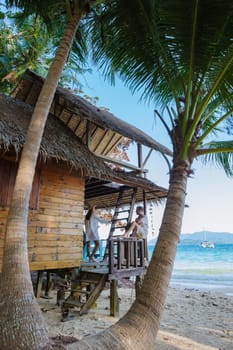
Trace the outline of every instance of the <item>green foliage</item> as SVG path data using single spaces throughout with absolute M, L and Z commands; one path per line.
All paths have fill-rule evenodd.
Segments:
M 52 26 L 50 21 L 48 26 L 38 14 L 34 14 L 31 8 L 31 14 L 27 16 L 25 12 L 18 10 L 2 12 L 3 17 L 0 21 L 0 91 L 9 93 L 18 81 L 26 69 L 30 69 L 43 76 L 46 76 L 49 67 L 54 57 L 56 49 L 64 28 L 65 22 L 65 16 L 61 17 L 58 23 L 56 15 Z M 81 24 L 75 38 L 72 50 L 60 80 L 60 84 L 64 86 L 74 87 L 74 81 L 76 86 L 80 87 L 78 79 L 79 74 L 83 74 L 87 69 L 85 68 L 87 52 L 86 43 L 86 36 L 83 30 L 83 24 Z
M 218 136 L 219 131 L 224 130 L 224 123 L 231 117 L 233 110 L 232 88 L 233 84 L 233 4 L 231 0 L 165 0 L 114 0 L 98 7 L 92 19 L 94 29 L 92 39 L 95 61 L 101 68 L 106 78 L 112 81 L 115 73 L 119 75 L 132 92 L 139 92 L 142 99 L 153 103 L 169 111 L 169 118 L 164 117 L 164 124 L 172 141 L 175 157 L 191 161 L 199 155 L 198 151 L 205 139 L 209 140 L 210 136 Z M 228 156 L 233 149 L 225 150 L 220 146 L 216 152 L 225 154 L 222 159 Z M 226 172 L 230 174 L 227 168 L 226 161 L 222 161 L 221 165 L 226 165 Z
M 4 92 L 9 92 L 26 69 L 30 69 L 40 73 L 47 69 L 54 52 L 54 45 L 53 40 L 49 38 L 48 32 L 46 27 L 39 19 L 34 16 L 30 16 L 22 21 L 21 17 L 21 13 L 6 12 L 4 15 L 4 19 L 0 21 L 0 89 Z
M 26 0 L 5 0 L 6 4 L 8 8 L 16 8 L 18 12 L 20 9 L 24 18 L 30 17 L 32 15 L 40 18 L 41 20 L 50 30 L 60 23 L 65 21 L 65 17 L 66 13 L 65 8 L 65 1 L 61 0 L 55 1 L 57 0 L 39 0 L 41 1 L 33 0 L 28 1 Z
M 213 141 L 206 144 L 203 144 L 202 147 L 198 152 L 200 157 L 204 164 L 210 163 L 210 162 L 224 169 L 226 174 L 229 176 L 233 176 L 233 170 L 232 166 L 233 162 L 233 141 L 217 141 L 215 142 Z
M 118 72 L 132 91 L 140 91 L 143 97 L 163 105 L 173 101 L 177 97 L 176 102 L 178 106 L 178 96 L 186 97 L 188 80 L 192 78 L 192 94 L 199 93 L 203 94 L 211 88 L 213 82 L 222 70 L 224 64 L 232 54 L 232 44 L 231 39 L 233 19 L 232 14 L 232 1 L 217 1 L 203 0 L 198 2 L 198 21 L 194 24 L 194 13 L 196 0 L 187 1 L 183 0 L 158 1 L 150 0 L 115 0 L 101 7 L 101 11 L 97 12 L 93 20 L 94 29 L 93 36 L 94 54 L 96 62 L 104 67 L 105 74 L 111 77 L 112 72 Z M 223 93 L 232 79 L 230 74 L 225 77 L 225 82 L 222 86 Z M 189 77 L 191 57 L 193 66 L 191 77 Z M 191 46 L 194 35 L 194 48 Z

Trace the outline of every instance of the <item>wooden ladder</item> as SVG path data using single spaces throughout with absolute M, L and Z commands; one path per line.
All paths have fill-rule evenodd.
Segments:
M 115 208 L 114 214 L 111 221 L 111 225 L 108 238 L 104 255 L 104 260 L 106 260 L 109 254 L 109 241 L 113 236 L 115 232 L 119 230 L 119 231 L 123 229 L 121 228 L 127 229 L 128 226 L 132 219 L 134 208 L 134 207 L 136 200 L 137 188 L 130 188 L 126 186 L 122 186 L 120 189 L 117 201 Z M 125 206 L 126 200 L 128 200 L 129 209 L 122 209 L 122 206 Z M 123 225 L 124 226 L 116 225 L 121 221 L 127 222 Z M 122 218 L 121 214 L 125 214 Z
M 79 308 L 80 315 L 86 314 L 91 307 L 92 307 L 102 291 L 105 286 L 105 284 L 108 275 L 105 272 L 104 274 L 86 271 L 80 271 L 75 281 L 73 281 L 70 295 L 65 300 L 62 305 L 62 321 L 65 321 L 67 318 L 69 313 L 69 309 L 74 307 Z

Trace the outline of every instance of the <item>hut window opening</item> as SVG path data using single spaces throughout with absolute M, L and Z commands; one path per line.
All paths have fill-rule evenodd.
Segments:
M 11 199 L 16 178 L 18 167 L 18 163 L 11 161 L 3 159 L 0 159 L 0 206 L 3 207 L 9 207 L 11 202 Z M 29 205 L 30 209 L 38 209 L 39 203 L 40 172 L 39 172 L 38 168 L 35 173 L 31 195 L 30 199 L 30 203 Z

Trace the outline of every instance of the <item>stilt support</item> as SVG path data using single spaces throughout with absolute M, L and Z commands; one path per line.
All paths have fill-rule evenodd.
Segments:
M 36 298 L 40 298 L 42 291 L 43 274 L 43 271 L 38 271 L 37 276 L 37 280 L 35 290 L 35 296 Z
M 118 289 L 118 281 L 116 280 L 111 280 L 110 283 L 110 316 L 119 316 L 119 306 Z
M 136 299 L 139 294 L 142 286 L 143 280 L 143 276 L 139 275 L 137 276 L 136 277 L 135 285 L 135 289 Z

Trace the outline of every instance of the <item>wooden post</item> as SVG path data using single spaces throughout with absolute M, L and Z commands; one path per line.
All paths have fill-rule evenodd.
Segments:
M 114 273 L 115 270 L 114 265 L 114 241 L 113 239 L 109 239 L 109 272 L 110 274 Z
M 135 286 L 135 290 L 136 298 L 137 298 L 140 292 L 142 286 L 143 278 L 142 276 L 138 275 L 136 277 Z
M 35 296 L 36 298 L 40 298 L 42 290 L 43 273 L 43 271 L 38 271 L 37 278 L 36 286 L 35 291 Z
M 51 288 L 51 278 L 50 271 L 46 271 L 46 281 L 45 292 L 44 296 L 45 298 L 49 298 L 49 292 Z
M 144 211 L 144 215 L 148 214 L 147 213 L 147 204 L 146 193 L 144 189 L 143 192 L 143 199 Z
M 139 242 L 139 254 L 140 262 L 140 266 L 143 267 L 145 266 L 145 259 L 144 244 L 144 240 L 146 239 L 141 239 Z
M 143 167 L 142 154 L 142 144 L 138 143 L 137 145 L 138 151 L 138 167 L 140 170 L 141 175 L 143 171 Z
M 138 249 L 137 239 L 135 239 L 134 243 L 133 241 L 134 255 L 134 267 L 136 268 L 138 266 L 137 257 L 138 253 L 137 249 Z
M 130 239 L 127 239 L 126 245 L 127 243 L 126 256 L 126 268 L 129 269 L 131 264 L 131 244 L 132 246 L 131 241 Z
M 143 239 L 144 247 L 144 253 L 145 259 L 148 263 L 149 256 L 148 258 L 148 248 L 147 239 Z
M 115 317 L 119 316 L 119 307 L 118 290 L 118 280 L 111 280 L 110 283 L 110 316 L 114 316 Z

